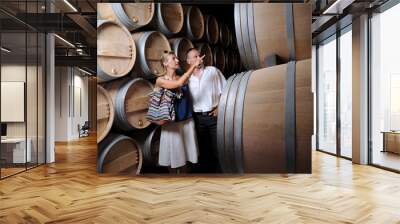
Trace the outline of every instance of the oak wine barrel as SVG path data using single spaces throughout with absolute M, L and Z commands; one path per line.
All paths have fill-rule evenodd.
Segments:
M 225 63 L 226 61 L 225 72 L 226 74 L 224 75 L 232 75 L 232 72 L 233 74 L 235 67 L 234 69 L 235 63 L 235 57 L 234 52 L 230 49 L 229 49 L 225 51 Z
M 171 45 L 172 50 L 177 56 L 179 60 L 180 66 L 185 70 L 189 69 L 188 68 L 188 64 L 186 62 L 186 54 L 188 50 L 194 47 L 194 46 L 190 40 L 186 38 L 171 38 L 173 39 L 169 39 L 169 41 Z
M 182 5 L 179 3 L 157 3 L 156 6 L 156 12 L 153 20 L 150 24 L 159 31 L 163 33 L 164 35 L 171 36 L 178 33 L 182 30 L 184 23 L 184 14 Z
M 134 65 L 136 60 L 136 49 L 134 41 L 129 31 L 124 27 L 115 22 L 103 20 L 99 20 L 97 28 L 97 74 L 98 82 L 108 81 L 125 76 L 130 72 Z
M 185 6 L 184 9 L 185 16 L 184 29 L 185 32 L 187 37 L 192 40 L 200 40 L 203 36 L 205 31 L 204 18 L 202 13 L 198 7 L 194 6 Z
M 258 4 L 248 3 L 235 3 L 234 12 L 235 28 L 238 48 L 244 64 L 247 69 L 256 69 L 274 65 L 268 63 L 268 58 L 276 55 L 284 62 L 291 60 L 302 60 L 311 58 L 311 8 L 309 4 L 275 3 Z
M 200 53 L 201 56 L 204 55 L 206 56 L 203 59 L 204 65 L 207 66 L 211 66 L 213 63 L 213 55 L 212 50 L 209 44 L 205 43 L 199 43 L 195 44 L 196 47 Z
M 97 143 L 98 143 L 104 139 L 111 129 L 113 123 L 115 111 L 114 113 L 114 106 L 111 98 L 107 91 L 102 87 L 99 85 L 97 85 Z
M 136 44 L 137 54 L 137 59 L 132 72 L 134 76 L 138 77 L 151 78 L 164 75 L 166 70 L 161 63 L 161 57 L 165 51 L 171 51 L 171 48 L 167 38 L 161 33 L 156 31 L 147 31 L 145 32 L 141 32 L 133 33 L 132 36 Z
M 161 126 L 153 125 L 150 126 L 150 127 L 142 131 L 133 133 L 131 136 L 133 138 L 138 142 L 141 147 L 143 156 L 143 166 L 146 167 L 159 167 L 158 163 L 159 149 L 160 144 Z
M 219 42 L 224 48 L 228 47 L 231 43 L 232 41 L 232 37 L 231 32 L 226 24 L 222 23 L 220 23 L 219 26 Z
M 213 49 L 213 65 L 218 68 L 221 72 L 224 72 L 225 68 L 225 65 L 226 61 L 224 49 L 218 46 L 215 46 Z
M 154 3 L 97 3 L 97 10 L 98 18 L 101 19 L 112 20 L 120 23 L 125 26 L 128 30 L 132 31 L 148 24 L 152 21 L 154 14 L 155 10 Z
M 311 90 L 311 60 L 303 60 L 296 63 L 292 62 L 267 68 L 235 74 L 229 78 L 221 97 L 218 109 L 218 115 L 217 136 L 219 157 L 223 172 L 230 173 L 311 173 L 311 138 L 313 131 L 313 96 Z
M 148 81 L 144 79 L 140 78 L 133 79 L 125 78 L 106 83 L 104 87 L 110 95 L 114 105 L 115 111 L 114 126 L 121 130 L 128 131 L 138 129 L 143 129 L 149 126 L 150 122 L 146 118 L 148 107 L 149 94 L 153 91 L 153 85 Z
M 219 33 L 219 27 L 218 23 L 216 19 L 213 15 L 205 15 L 204 19 L 205 21 L 205 39 L 211 44 L 216 44 L 218 43 Z
M 231 32 L 231 43 L 230 45 L 231 49 L 235 50 L 236 52 L 238 49 L 237 43 L 236 39 L 235 32 Z
M 139 144 L 133 139 L 127 136 L 112 133 L 107 136 L 99 145 L 97 160 L 97 172 L 101 173 L 120 174 L 135 175 L 139 174 L 141 170 L 143 157 L 141 149 Z
M 237 50 L 236 50 L 234 54 L 235 58 L 235 69 L 233 69 L 237 72 L 241 72 L 243 68 L 242 63 L 240 57 L 240 55 Z

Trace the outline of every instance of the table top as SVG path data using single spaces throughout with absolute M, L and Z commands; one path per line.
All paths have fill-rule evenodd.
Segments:
M 400 131 L 381 131 L 381 133 L 395 134 L 400 134 Z
M 25 142 L 26 139 L 24 138 L 4 138 L 6 139 L 1 139 L 1 143 L 16 143 Z M 28 141 L 30 141 L 29 137 L 27 140 Z

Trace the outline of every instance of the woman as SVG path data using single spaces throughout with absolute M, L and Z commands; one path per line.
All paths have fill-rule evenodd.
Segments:
M 194 123 L 192 116 L 192 104 L 190 98 L 188 86 L 187 82 L 196 66 L 201 65 L 203 57 L 199 57 L 195 63 L 181 76 L 176 75 L 176 70 L 179 69 L 179 61 L 173 52 L 166 52 L 162 57 L 161 63 L 166 69 L 166 74 L 156 79 L 156 88 L 163 88 L 171 90 L 181 97 L 175 99 L 175 121 L 162 126 L 160 139 L 159 158 L 159 164 L 162 166 L 168 166 L 173 169 L 185 166 L 186 162 L 197 163 L 198 159 L 198 146 Z

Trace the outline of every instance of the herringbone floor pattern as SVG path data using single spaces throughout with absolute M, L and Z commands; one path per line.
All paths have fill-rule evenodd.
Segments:
M 351 162 L 318 152 L 313 152 L 313 175 L 260 175 L 226 176 L 172 177 L 161 176 L 133 177 L 121 177 L 98 175 L 95 171 L 96 143 L 94 137 L 82 141 L 57 145 L 57 163 L 40 167 L 7 179 L 0 181 L 0 223 L 158 223 L 293 223 L 400 223 L 400 175 L 367 166 L 352 165 Z

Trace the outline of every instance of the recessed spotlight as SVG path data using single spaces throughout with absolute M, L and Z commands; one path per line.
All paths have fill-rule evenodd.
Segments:
M 78 10 L 67 0 L 63 0 L 65 4 L 67 4 L 73 11 L 78 12 Z
M 3 51 L 7 53 L 10 53 L 11 51 L 11 50 L 4 47 L 1 47 L 1 49 L 0 47 L 1 51 Z
M 62 41 L 73 48 L 76 48 L 76 46 L 62 37 L 56 34 L 53 35 L 58 38 L 58 39 Z
M 79 70 L 84 73 L 90 76 L 94 75 L 93 74 L 85 70 L 80 68 L 79 66 L 78 69 Z

